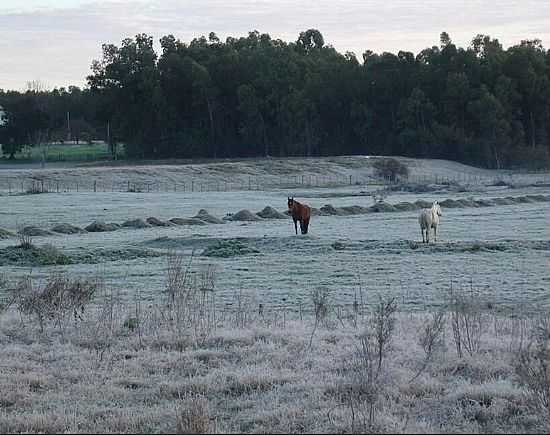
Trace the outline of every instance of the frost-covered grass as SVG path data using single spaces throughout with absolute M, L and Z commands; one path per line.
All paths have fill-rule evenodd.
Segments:
M 337 432 L 444 433 L 525 433 L 548 432 L 548 410 L 525 380 L 529 372 L 518 365 L 539 325 L 535 318 L 507 317 L 476 309 L 461 311 L 461 305 L 448 306 L 441 334 L 427 327 L 436 319 L 429 313 L 385 312 L 384 322 L 379 322 L 380 312 L 359 306 L 348 312 L 333 308 L 327 299 L 312 297 L 311 303 L 299 315 L 259 305 L 245 295 L 236 295 L 232 310 L 220 310 L 202 293 L 185 293 L 178 306 L 178 293 L 169 293 L 159 304 L 145 305 L 136 297 L 134 304 L 122 304 L 115 295 L 101 288 L 101 295 L 80 321 L 68 317 L 61 322 L 47 322 L 42 334 L 35 318 L 20 315 L 14 306 L 0 314 L 0 432 L 125 432 L 318 433 Z M 452 312 L 467 325 L 480 342 L 459 358 L 454 339 Z M 208 282 L 209 276 L 194 283 L 196 290 Z M 427 346 L 427 330 L 432 330 L 431 346 Z M 377 336 L 385 336 L 379 354 Z M 172 274 L 171 282 L 176 284 L 181 277 Z

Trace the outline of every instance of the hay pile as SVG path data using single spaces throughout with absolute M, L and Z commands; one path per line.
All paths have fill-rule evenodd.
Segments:
M 1 240 L 9 238 L 14 237 L 14 234 L 6 230 L 0 228 L 0 240 Z
M 150 217 L 146 219 L 146 222 L 152 226 L 161 227 L 165 227 L 170 226 L 173 224 L 168 222 L 162 221 L 155 217 Z
M 266 206 L 264 209 L 259 212 L 256 213 L 256 215 L 264 219 L 286 219 L 290 216 L 284 214 L 269 206 Z
M 236 213 L 237 214 L 230 215 L 224 218 L 224 219 L 232 221 L 258 221 L 262 219 L 248 210 L 244 209 Z
M 179 226 L 186 225 L 204 225 L 208 224 L 204 221 L 196 218 L 173 218 L 169 220 L 169 221 L 176 225 L 181 225 Z
M 142 228 L 150 228 L 152 225 L 148 223 L 141 219 L 136 219 L 132 220 L 129 220 L 125 221 L 122 225 L 122 227 L 131 228 L 141 229 Z
M 207 223 L 216 224 L 223 224 L 226 223 L 222 220 L 209 214 L 206 210 L 202 209 L 192 218 L 203 220 L 201 221 L 203 221 Z
M 379 202 L 373 205 L 374 206 L 369 207 L 369 211 L 372 212 L 393 212 L 398 211 L 395 206 L 392 205 L 384 202 Z
M 55 226 L 50 230 L 54 232 L 62 234 L 78 234 L 85 233 L 87 232 L 83 229 L 79 227 L 67 223 L 63 223 Z
M 27 226 L 25 227 L 19 231 L 20 234 L 33 237 L 46 236 L 52 235 L 53 233 L 47 230 L 44 230 L 34 226 Z
M 94 222 L 86 227 L 85 228 L 86 231 L 91 232 L 104 232 L 115 231 L 120 228 L 120 225 L 115 223 L 107 223 L 100 221 L 94 221 Z

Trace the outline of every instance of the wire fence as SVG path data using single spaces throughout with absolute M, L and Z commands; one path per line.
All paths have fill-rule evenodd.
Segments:
M 88 177 L 84 178 L 58 179 L 45 176 L 38 176 L 14 178 L 0 178 L 0 191 L 10 194 L 100 192 L 168 193 L 173 192 L 212 192 L 309 188 L 321 188 L 353 186 L 388 186 L 401 183 L 425 185 L 433 184 L 440 185 L 459 185 L 474 186 L 527 184 L 550 185 L 550 172 L 520 172 L 489 175 L 463 172 L 450 175 L 414 174 L 403 180 L 384 179 L 371 176 L 320 174 L 296 174 L 284 176 L 237 176 L 232 179 L 210 180 L 202 178 L 192 178 L 176 181 L 142 180 L 130 179 L 123 181 L 111 181 L 100 178 L 94 179 Z

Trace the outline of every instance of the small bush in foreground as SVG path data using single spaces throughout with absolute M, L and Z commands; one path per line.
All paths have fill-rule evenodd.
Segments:
M 532 340 L 526 347 L 518 352 L 518 357 L 516 365 L 516 371 L 522 384 L 527 388 L 532 406 L 545 418 L 545 424 L 550 424 L 550 320 L 547 318 L 542 318 L 534 328 Z
M 10 305 L 14 305 L 21 314 L 35 318 L 42 333 L 46 323 L 51 321 L 60 328 L 72 313 L 75 321 L 81 320 L 86 306 L 91 300 L 98 287 L 97 282 L 77 280 L 72 281 L 59 273 L 49 277 L 43 286 L 37 284 L 29 277 L 24 278 L 16 284 L 15 288 L 10 291 L 11 295 Z

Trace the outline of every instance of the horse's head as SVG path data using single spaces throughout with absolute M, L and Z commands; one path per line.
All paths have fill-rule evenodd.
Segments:
M 288 197 L 288 207 L 289 211 L 292 211 L 294 207 L 294 198 Z
M 434 201 L 433 206 L 432 204 L 432 209 L 434 213 L 438 216 L 442 216 L 442 213 L 441 208 L 438 202 L 439 201 Z

